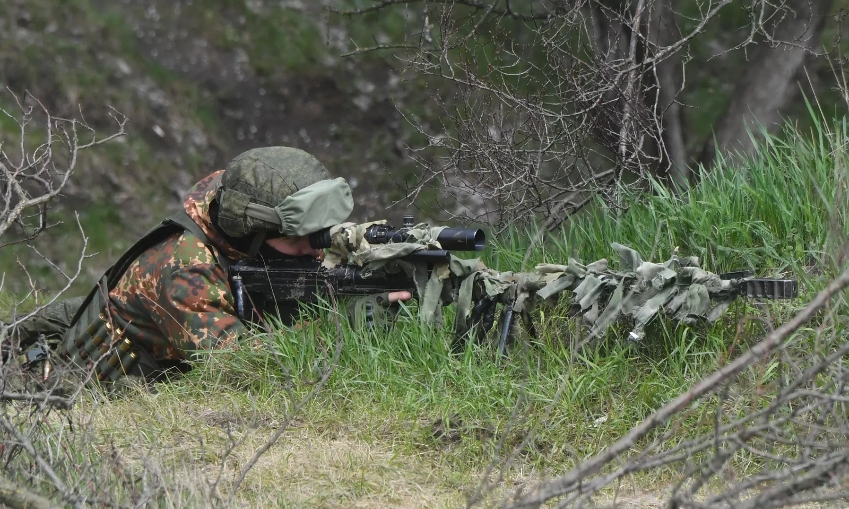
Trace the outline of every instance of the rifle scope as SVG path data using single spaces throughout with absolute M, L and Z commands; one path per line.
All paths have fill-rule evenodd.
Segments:
M 437 240 L 444 250 L 467 251 L 480 251 L 484 249 L 486 243 L 485 234 L 481 229 L 447 227 L 438 234 Z M 365 233 L 365 239 L 371 244 L 381 244 L 401 242 L 407 242 L 409 226 L 412 221 L 405 217 L 405 227 L 397 230 L 391 225 L 382 224 L 370 226 Z M 326 228 L 308 236 L 310 245 L 313 249 L 323 249 L 331 246 L 330 228 Z

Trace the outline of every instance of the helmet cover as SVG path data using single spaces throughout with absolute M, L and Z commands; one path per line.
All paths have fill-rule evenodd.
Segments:
M 274 209 L 292 195 L 319 182 L 330 179 L 330 174 L 316 158 L 304 151 L 289 147 L 267 147 L 249 150 L 234 158 L 226 167 L 217 196 L 219 204 L 218 225 L 225 233 L 234 237 L 242 237 L 255 233 L 269 231 L 291 235 L 296 232 L 302 235 L 303 225 L 297 223 L 304 218 L 304 214 L 288 217 L 289 225 L 275 215 Z M 329 197 L 336 203 L 337 214 L 330 219 L 335 220 L 343 214 L 347 217 L 353 206 L 350 190 L 342 178 L 343 186 L 318 186 L 319 189 L 330 188 L 338 191 Z M 260 209 L 263 213 L 255 213 Z M 311 193 L 298 193 L 302 195 Z

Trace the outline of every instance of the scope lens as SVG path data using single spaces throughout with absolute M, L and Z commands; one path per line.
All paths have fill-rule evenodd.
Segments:
M 486 236 L 482 229 L 477 229 L 474 235 L 474 251 L 480 251 L 484 249 L 486 242 Z

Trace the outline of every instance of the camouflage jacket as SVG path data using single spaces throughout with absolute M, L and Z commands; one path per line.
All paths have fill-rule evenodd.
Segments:
M 109 294 L 109 311 L 116 325 L 123 329 L 123 334 L 137 345 L 144 348 L 157 360 L 184 360 L 190 358 L 192 351 L 233 346 L 238 335 L 246 329 L 237 316 L 226 272 L 216 261 L 222 254 L 233 260 L 244 258 L 246 254 L 236 250 L 212 227 L 209 211 L 223 170 L 208 176 L 196 184 L 189 192 L 184 202 L 185 211 L 202 229 L 215 246 L 210 248 L 189 232 L 175 234 L 142 253 L 132 264 Z

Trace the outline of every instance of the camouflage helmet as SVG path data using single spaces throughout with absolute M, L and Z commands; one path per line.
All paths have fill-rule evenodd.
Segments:
M 257 233 L 257 240 L 264 238 L 267 231 L 281 235 L 296 236 L 305 235 L 342 222 L 347 218 L 354 206 L 350 188 L 343 178 L 332 179 L 328 171 L 315 157 L 299 149 L 287 147 L 267 147 L 248 150 L 235 158 L 226 166 L 217 195 L 219 209 L 217 223 L 223 232 L 234 237 L 243 237 Z

